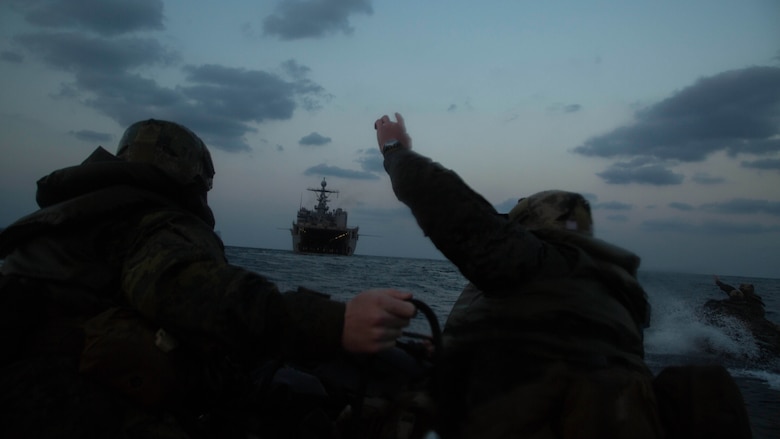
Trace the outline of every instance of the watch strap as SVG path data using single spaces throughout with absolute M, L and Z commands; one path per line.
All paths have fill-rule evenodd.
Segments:
M 391 139 L 384 144 L 382 148 L 382 153 L 383 155 L 389 152 L 397 149 L 403 146 L 401 142 L 395 139 Z

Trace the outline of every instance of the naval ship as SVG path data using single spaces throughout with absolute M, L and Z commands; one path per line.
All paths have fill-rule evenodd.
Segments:
M 326 189 L 327 184 L 324 178 L 320 184 L 321 188 L 307 188 L 307 190 L 317 193 L 317 203 L 313 211 L 301 206 L 297 214 L 297 218 L 292 225 L 291 231 L 293 243 L 293 252 L 298 253 L 312 253 L 344 255 L 348 256 L 354 253 L 358 238 L 358 227 L 347 228 L 347 212 L 339 208 L 332 212 L 328 205 L 330 194 L 338 194 L 338 191 Z

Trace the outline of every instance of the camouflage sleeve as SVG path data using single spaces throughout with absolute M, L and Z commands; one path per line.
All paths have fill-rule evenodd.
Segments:
M 468 186 L 456 173 L 411 150 L 398 150 L 386 155 L 384 165 L 392 182 L 392 186 L 397 198 L 408 206 L 425 234 L 444 255 L 457 266 L 463 275 L 480 289 L 486 291 L 504 288 L 540 274 L 542 269 L 549 270 L 565 263 L 558 254 L 550 249 L 532 234 L 507 219 L 506 215 L 499 214 L 487 200 Z
M 273 283 L 263 276 L 230 264 L 225 260 L 223 244 L 209 226 L 194 216 L 174 209 L 151 213 L 144 216 L 123 268 L 121 288 L 125 300 L 175 336 L 200 348 L 219 346 L 254 359 L 284 353 L 295 355 L 321 354 L 340 350 L 343 322 L 344 304 L 311 295 L 281 294 Z
M 735 289 L 734 287 L 721 281 L 717 279 L 716 279 L 715 283 L 722 291 L 728 294 Z

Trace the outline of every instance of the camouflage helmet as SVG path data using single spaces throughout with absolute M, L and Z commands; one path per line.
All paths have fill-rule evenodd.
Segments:
M 569 230 L 590 236 L 593 236 L 593 222 L 589 203 L 581 194 L 557 190 L 550 190 L 537 193 L 526 198 L 521 198 L 513 209 L 508 214 L 509 218 L 518 222 L 528 229 L 540 229 L 551 228 Z
M 198 189 L 205 192 L 211 189 L 215 171 L 208 149 L 201 139 L 194 133 L 185 127 L 173 122 L 150 119 L 133 123 L 124 133 L 119 143 L 116 155 L 128 161 L 149 163 L 164 171 L 167 175 L 183 186 L 195 184 Z

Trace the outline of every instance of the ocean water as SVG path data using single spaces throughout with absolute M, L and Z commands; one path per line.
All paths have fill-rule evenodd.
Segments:
M 780 439 L 780 359 L 764 361 L 759 358 L 757 343 L 737 320 L 727 320 L 724 326 L 711 326 L 701 316 L 702 305 L 709 299 L 722 299 L 727 296 L 715 286 L 711 275 L 640 271 L 639 279 L 647 293 L 653 310 L 650 328 L 645 331 L 646 361 L 655 373 L 667 366 L 690 364 L 722 364 L 729 370 L 739 386 L 745 399 L 755 439 Z M 326 255 L 300 255 L 290 251 L 232 247 L 227 247 L 226 252 L 230 262 L 264 275 L 274 281 L 282 291 L 293 290 L 300 286 L 329 294 L 336 300 L 345 301 L 364 289 L 390 287 L 409 291 L 432 308 L 442 325 L 466 281 L 449 261 L 439 260 L 356 255 L 349 257 Z M 720 276 L 728 284 L 753 283 L 765 302 L 767 319 L 780 324 L 780 279 Z M 425 333 L 429 328 L 423 319 L 413 322 L 412 331 Z

